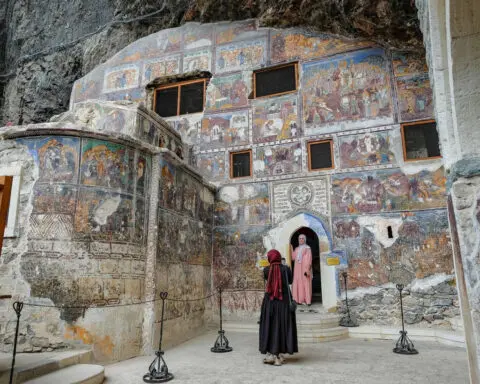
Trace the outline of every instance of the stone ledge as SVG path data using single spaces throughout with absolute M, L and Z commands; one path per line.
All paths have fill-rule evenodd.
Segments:
M 435 341 L 443 344 L 465 348 L 465 340 L 464 333 L 459 331 L 450 331 L 438 329 L 410 328 L 407 328 L 407 334 L 413 342 L 418 341 Z M 349 332 L 349 337 L 354 338 L 380 339 L 385 340 L 398 340 L 400 328 L 387 328 L 372 326 L 361 326 L 357 327 L 348 328 Z

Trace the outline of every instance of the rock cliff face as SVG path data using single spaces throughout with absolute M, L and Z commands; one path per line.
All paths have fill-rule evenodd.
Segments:
M 67 110 L 72 84 L 77 79 L 133 41 L 162 29 L 174 27 L 189 21 L 206 22 L 258 18 L 262 26 L 286 27 L 302 25 L 318 32 L 327 32 L 341 35 L 367 37 L 387 45 L 400 48 L 422 49 L 422 39 L 415 6 L 413 0 L 171 0 L 70 0 L 0 0 L 0 126 L 10 122 L 17 124 L 45 121 L 53 115 Z

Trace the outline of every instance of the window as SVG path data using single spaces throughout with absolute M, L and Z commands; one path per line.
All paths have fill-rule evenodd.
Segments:
M 435 122 L 434 120 L 420 122 L 410 123 L 402 125 L 402 138 L 403 142 L 404 158 L 407 161 L 412 160 L 418 160 L 432 158 L 437 158 L 441 157 L 439 146 L 439 140 Z
M 388 226 L 387 228 L 388 238 L 391 239 L 393 238 L 393 235 L 392 226 Z
M 230 177 L 233 178 L 250 177 L 252 173 L 252 153 L 251 149 L 246 151 L 234 152 L 230 153 Z
M 206 83 L 206 79 L 202 79 L 180 83 L 172 84 L 160 87 L 155 90 L 154 103 L 155 112 L 160 116 L 165 117 L 189 114 L 203 111 L 204 105 Z
M 333 153 L 333 140 L 324 140 L 322 141 L 317 141 L 308 143 L 309 171 L 315 170 L 330 169 L 334 168 Z
M 263 97 L 273 95 L 278 95 L 293 92 L 297 90 L 297 63 L 293 63 L 271 68 L 259 70 L 254 72 L 254 98 Z

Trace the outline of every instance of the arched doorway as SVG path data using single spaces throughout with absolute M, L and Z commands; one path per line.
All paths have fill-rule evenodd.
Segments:
M 302 234 L 306 236 L 307 241 L 306 242 L 308 246 L 310 246 L 312 253 L 312 272 L 313 276 L 312 283 L 312 303 L 321 303 L 322 301 L 321 279 L 320 262 L 320 247 L 319 240 L 317 235 L 311 228 L 305 227 L 301 227 L 291 235 L 290 241 L 293 251 L 299 244 L 298 237 Z M 296 263 L 292 262 L 292 268 L 295 269 L 295 264 Z

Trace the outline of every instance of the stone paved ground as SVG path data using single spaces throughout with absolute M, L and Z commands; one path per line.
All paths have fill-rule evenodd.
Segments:
M 392 353 L 393 341 L 349 339 L 326 343 L 301 345 L 299 354 L 287 358 L 287 363 L 281 368 L 262 364 L 262 357 L 257 350 L 257 334 L 231 333 L 227 335 L 235 351 L 224 354 L 214 354 L 209 351 L 216 337 L 216 333 L 208 333 L 167 351 L 165 357 L 170 370 L 176 377 L 171 383 L 206 384 L 219 384 L 302 383 L 341 384 L 345 383 L 372 384 L 406 383 L 415 384 L 464 384 L 468 383 L 468 370 L 465 349 L 429 342 L 415 342 L 420 354 L 412 356 L 399 355 Z M 154 356 L 150 356 L 136 358 L 106 366 L 106 377 L 105 384 L 143 384 L 142 378 Z

